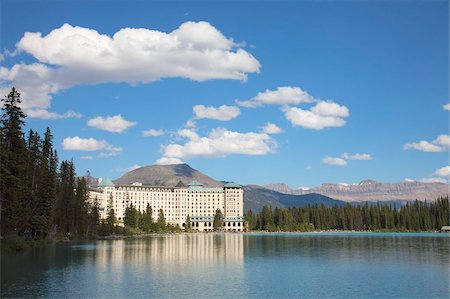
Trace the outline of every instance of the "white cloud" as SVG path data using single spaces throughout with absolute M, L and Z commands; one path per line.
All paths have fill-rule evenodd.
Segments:
M 68 137 L 64 139 L 62 144 L 64 150 L 85 151 L 95 151 L 104 149 L 109 145 L 106 141 L 102 140 L 97 140 L 93 138 L 81 138 L 77 136 L 73 137 Z
M 409 143 L 404 145 L 403 149 L 406 150 L 413 149 L 425 152 L 441 152 L 445 150 L 445 149 L 439 146 L 437 146 L 427 141 L 421 141 L 417 143 Z
M 434 176 L 435 175 L 442 178 L 450 178 L 450 166 L 446 166 L 439 169 L 438 169 L 434 172 Z
M 185 125 L 185 127 L 189 128 L 193 128 L 196 127 L 196 122 L 192 120 L 188 120 Z
M 44 119 L 48 120 L 52 119 L 56 119 L 77 118 L 81 118 L 82 116 L 81 114 L 70 110 L 63 114 L 59 114 L 54 112 L 51 112 L 45 109 L 31 109 L 25 111 L 28 117 L 33 118 Z
M 232 106 L 223 105 L 217 108 L 215 107 L 208 107 L 201 105 L 197 105 L 193 107 L 193 111 L 196 119 L 200 119 L 204 118 L 217 120 L 224 121 L 228 121 L 235 118 L 240 115 L 240 110 L 238 107 Z
M 100 33 L 92 29 L 65 24 L 45 35 L 39 32 L 26 32 L 16 46 L 16 51 L 25 52 L 39 61 L 32 64 L 19 63 L 9 68 L 0 67 L 0 87 L 16 86 L 22 93 L 23 108 L 46 108 L 50 107 L 51 95 L 80 84 L 119 83 L 123 82 L 132 84 L 147 83 L 166 78 L 180 77 L 198 81 L 214 79 L 228 79 L 246 81 L 248 73 L 259 73 L 260 63 L 249 53 L 241 48 L 232 39 L 225 36 L 208 22 L 186 22 L 174 31 L 168 33 L 144 28 L 123 28 L 111 36 Z
M 317 115 L 323 116 L 340 117 L 344 118 L 349 116 L 349 111 L 347 107 L 339 105 L 338 104 L 331 101 L 319 101 L 315 106 L 311 108 L 311 112 L 312 112 Z
M 105 149 L 107 151 L 99 153 L 98 156 L 100 158 L 104 158 L 113 157 L 121 154 L 123 150 L 121 147 L 116 147 L 110 146 Z
M 450 103 L 443 105 L 443 109 L 449 111 L 450 111 Z
M 415 182 L 415 180 L 414 179 L 406 178 L 405 177 L 404 182 Z
M 444 134 L 440 135 L 433 141 L 433 145 L 434 144 L 444 147 L 448 149 L 450 148 L 450 135 L 447 135 Z
M 177 133 L 178 137 L 185 138 L 192 140 L 197 140 L 200 138 L 198 134 L 196 133 L 194 129 L 179 129 Z
M 283 133 L 283 130 L 276 125 L 270 122 L 266 124 L 266 125 L 261 128 L 263 133 L 268 134 L 278 134 Z
M 332 157 L 327 156 L 323 158 L 322 161 L 324 164 L 340 166 L 346 166 L 348 162 L 341 158 L 333 157 Z
M 83 160 L 93 160 L 93 156 L 80 156 L 80 159 Z
M 115 133 L 121 133 L 123 132 L 130 127 L 136 125 L 136 122 L 127 121 L 119 114 L 120 115 L 113 116 L 109 116 L 105 118 L 101 117 L 97 117 L 89 120 L 87 121 L 88 126 L 94 127 L 99 129 Z
M 440 135 L 434 140 L 431 143 L 427 141 L 423 140 L 418 142 L 408 143 L 403 146 L 403 149 L 406 150 L 413 149 L 425 152 L 441 152 L 445 151 L 450 148 L 450 135 L 447 135 L 444 134 Z
M 123 169 L 127 172 L 128 172 L 132 171 L 141 167 L 141 165 L 136 164 L 134 165 L 133 165 L 125 169 Z
M 427 183 L 447 183 L 447 180 L 443 178 L 437 178 L 433 177 L 431 178 L 424 178 L 420 180 L 420 182 Z
M 275 90 L 267 90 L 263 92 L 259 92 L 255 97 L 248 101 L 236 101 L 237 104 L 243 107 L 254 108 L 263 105 L 296 105 L 302 103 L 309 103 L 314 101 L 313 97 L 299 87 L 293 87 L 288 86 L 284 87 L 279 87 Z
M 216 128 L 210 131 L 209 136 L 201 137 L 194 132 L 187 130 L 185 131 L 181 130 L 177 133 L 186 137 L 190 140 L 183 144 L 177 144 L 173 143 L 163 147 L 163 157 L 156 162 L 158 163 L 172 163 L 175 161 L 179 162 L 183 159 L 188 159 L 196 157 L 224 157 L 230 155 L 265 155 L 272 152 L 276 149 L 276 143 L 268 134 L 250 132 L 244 133 L 230 131 L 223 128 Z
M 151 130 L 146 130 L 142 132 L 142 135 L 145 136 L 149 136 L 153 137 L 162 136 L 164 133 L 165 132 L 161 129 L 149 129 Z
M 180 164 L 184 163 L 181 159 L 175 158 L 171 158 L 163 157 L 159 159 L 155 162 L 155 164 L 160 165 L 169 165 Z
M 98 157 L 101 158 L 116 156 L 120 154 L 124 150 L 120 147 L 116 147 L 103 140 L 97 140 L 93 138 L 81 138 L 76 136 L 74 137 L 68 137 L 64 138 L 62 145 L 64 150 L 81 151 L 98 151 L 102 150 L 103 152 L 99 153 Z
M 371 155 L 369 154 L 363 154 L 357 153 L 352 155 L 347 153 L 344 153 L 340 156 L 344 159 L 349 160 L 371 160 L 373 159 Z
M 300 108 L 294 107 L 284 107 L 283 110 L 285 114 L 286 119 L 290 121 L 293 126 L 298 126 L 309 129 L 321 130 L 327 127 L 340 127 L 344 126 L 347 122 L 343 119 L 349 116 L 349 112 L 347 107 L 339 105 L 333 102 L 327 101 L 329 102 L 319 102 L 309 110 L 304 110 Z

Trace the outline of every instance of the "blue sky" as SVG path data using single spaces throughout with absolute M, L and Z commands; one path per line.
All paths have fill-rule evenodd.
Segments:
M 186 1 L 180 2 L 148 1 L 3 1 L 1 5 L 1 45 L 3 50 L 0 73 L 0 89 L 4 95 L 13 84 L 22 91 L 24 109 L 29 116 L 26 127 L 43 132 L 48 125 L 54 133 L 56 148 L 61 159 L 73 159 L 80 175 L 89 170 L 93 175 L 117 178 L 132 166 L 183 161 L 218 180 L 232 180 L 243 184 L 284 182 L 293 187 L 316 186 L 326 182 L 355 183 L 368 178 L 386 182 L 402 181 L 406 178 L 417 180 L 448 180 L 450 173 L 448 150 L 450 145 L 448 100 L 449 9 L 447 1 Z

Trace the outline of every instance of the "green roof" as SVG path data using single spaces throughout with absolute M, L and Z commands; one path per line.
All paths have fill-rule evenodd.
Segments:
M 226 184 L 225 185 L 224 187 L 226 188 L 229 187 L 238 188 L 242 188 L 242 186 L 233 182 L 230 182 Z
M 194 179 L 194 180 L 189 183 L 188 186 L 191 187 L 203 187 L 203 184 Z
M 102 178 L 99 184 L 97 185 L 100 186 L 104 186 L 102 187 L 111 186 L 115 186 L 113 182 L 108 178 Z

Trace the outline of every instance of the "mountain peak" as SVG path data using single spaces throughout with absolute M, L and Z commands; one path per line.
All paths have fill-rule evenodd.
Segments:
M 185 163 L 181 164 L 161 165 L 154 165 L 144 166 L 133 170 L 126 173 L 122 176 L 114 181 L 115 184 L 130 184 L 134 182 L 139 182 L 146 185 L 161 186 L 174 187 L 180 183 L 187 185 L 194 180 L 201 182 L 205 187 L 222 187 L 223 183 L 217 181 L 195 169 Z

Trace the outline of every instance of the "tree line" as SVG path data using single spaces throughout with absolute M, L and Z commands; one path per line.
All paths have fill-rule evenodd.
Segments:
M 57 152 L 53 147 L 53 138 L 50 128 L 46 129 L 43 137 L 37 132 L 31 130 L 26 134 L 24 133 L 25 115 L 20 107 L 20 93 L 13 87 L 11 92 L 2 100 L 3 104 L 0 125 L 0 183 L 1 235 L 6 237 L 11 236 L 40 240 L 60 238 L 79 238 L 95 234 L 99 223 L 99 216 L 98 207 L 89 205 L 88 200 L 89 192 L 87 183 L 84 178 L 76 178 L 75 167 L 72 161 L 63 161 L 59 164 Z
M 140 233 L 144 232 L 147 233 L 154 232 L 158 233 L 169 232 L 181 232 L 182 230 L 179 226 L 166 223 L 163 209 L 159 209 L 157 221 L 155 222 L 153 218 L 153 211 L 149 203 L 147 205 L 146 210 L 142 212 L 134 207 L 132 203 L 125 209 L 124 218 L 124 227 L 134 233 Z M 214 216 L 213 225 L 214 231 L 222 231 L 224 223 L 223 220 L 223 215 L 220 209 L 217 209 Z M 193 232 L 193 225 L 188 214 L 185 219 L 184 226 L 183 228 L 185 232 Z M 108 219 L 113 217 L 114 211 L 111 207 L 108 213 Z
M 434 202 L 429 202 L 415 201 L 398 208 L 394 205 L 384 204 L 378 203 L 374 205 L 365 204 L 356 206 L 349 204 L 342 207 L 338 206 L 328 207 L 324 205 L 309 205 L 302 207 L 282 208 L 278 208 L 273 209 L 269 206 L 265 206 L 260 213 L 254 213 L 250 210 L 244 216 L 248 229 L 253 230 L 280 231 L 301 231 L 326 230 L 382 231 L 380 230 L 393 231 L 428 231 L 439 230 L 442 226 L 449 225 L 449 196 L 439 198 Z

